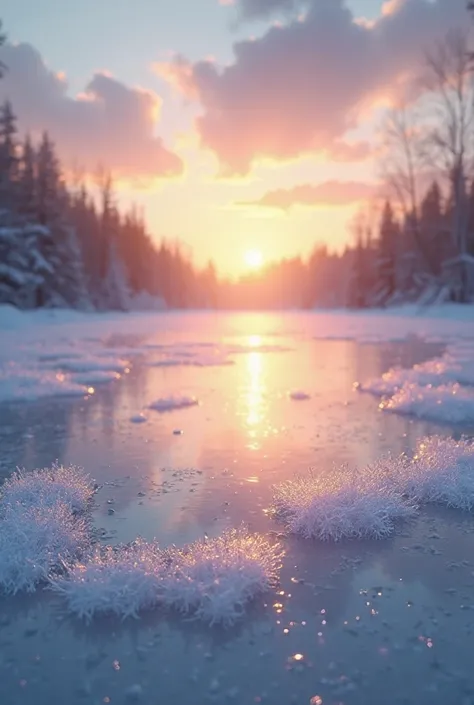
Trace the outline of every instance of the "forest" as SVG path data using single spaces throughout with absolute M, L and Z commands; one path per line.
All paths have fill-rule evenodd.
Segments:
M 114 190 L 113 177 L 105 167 L 97 170 L 92 189 L 88 179 L 66 178 L 51 135 L 46 130 L 38 141 L 19 135 L 14 107 L 7 100 L 0 108 L 0 301 L 21 308 L 68 307 L 86 310 L 122 310 L 178 308 L 266 309 L 332 307 L 384 307 L 407 302 L 426 304 L 450 300 L 465 303 L 474 302 L 474 102 L 473 63 L 467 32 L 449 32 L 426 56 L 420 71 L 426 86 L 416 103 L 400 100 L 388 112 L 381 130 L 378 167 L 377 195 L 353 223 L 350 243 L 339 253 L 320 243 L 330 241 L 330 233 L 316 233 L 312 255 L 274 262 L 234 281 L 219 277 L 212 261 L 203 270 L 196 267 L 179 242 L 169 242 L 148 232 L 144 213 L 135 207 L 122 213 Z

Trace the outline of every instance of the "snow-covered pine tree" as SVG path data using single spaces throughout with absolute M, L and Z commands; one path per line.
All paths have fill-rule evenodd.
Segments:
M 19 162 L 16 135 L 17 134 L 16 117 L 14 113 L 10 102 L 7 100 L 0 108 L 0 210 L 7 210 L 11 212 L 15 212 L 17 205 L 19 168 Z
M 68 195 L 62 180 L 58 161 L 55 154 L 54 145 L 45 131 L 38 151 L 37 164 L 37 179 L 36 198 L 37 218 L 41 224 L 48 227 L 52 234 L 52 241 L 46 244 L 46 251 L 42 254 L 51 266 L 52 271 L 45 294 L 45 303 L 54 306 L 69 306 L 83 308 L 88 307 L 89 301 L 85 281 L 82 257 L 75 230 L 67 221 L 68 203 Z
M 394 216 L 393 210 L 389 201 L 386 201 L 381 220 L 378 247 L 378 259 L 377 263 L 378 273 L 378 284 L 376 298 L 376 305 L 383 305 L 388 304 L 394 295 L 396 290 L 396 257 L 399 234 L 399 228 Z
M 49 262 L 44 258 L 43 253 L 51 240 L 51 234 L 48 228 L 34 224 L 25 224 L 21 226 L 0 226 L 0 303 L 9 303 L 20 308 L 33 308 L 45 305 L 44 294 L 47 288 L 47 281 L 54 274 Z
M 27 222 L 31 222 L 36 220 L 37 211 L 36 192 L 36 153 L 29 136 L 27 135 L 22 146 L 18 184 L 18 213 L 21 219 Z

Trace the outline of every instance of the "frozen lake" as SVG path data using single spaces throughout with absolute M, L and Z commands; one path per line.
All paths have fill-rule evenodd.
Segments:
M 7 705 L 86 704 L 141 702 L 148 705 L 220 703 L 292 705 L 474 704 L 471 649 L 474 625 L 474 525 L 470 514 L 447 508 L 425 508 L 391 538 L 381 541 L 321 542 L 283 535 L 283 527 L 268 514 L 273 485 L 311 468 L 328 470 L 333 464 L 367 465 L 386 453 L 412 452 L 419 438 L 430 434 L 474 436 L 474 423 L 452 426 L 380 412 L 377 398 L 354 391 L 353 383 L 379 377 L 394 365 L 408 368 L 443 354 L 446 341 L 404 339 L 380 342 L 337 339 L 337 320 L 326 339 L 319 338 L 314 314 L 259 315 L 166 314 L 165 320 L 145 332 L 114 331 L 104 342 L 111 353 L 142 346 L 141 356 L 121 378 L 95 387 L 95 393 L 85 397 L 6 402 L 0 403 L 0 477 L 5 477 L 17 466 L 34 469 L 56 461 L 83 466 L 102 486 L 95 498 L 94 521 L 108 543 L 126 543 L 138 536 L 181 545 L 244 523 L 253 531 L 279 533 L 286 553 L 278 587 L 251 605 L 237 626 L 225 630 L 157 611 L 127 622 L 106 618 L 87 625 L 66 613 L 62 602 L 49 592 L 0 598 L 0 703 Z M 153 401 L 175 396 L 197 399 L 200 404 L 163 413 L 147 408 Z M 201 364 L 168 364 L 165 345 L 184 357 L 199 353 Z M 213 344 L 224 346 L 233 364 L 206 364 Z M 467 322 L 466 337 L 474 334 Z

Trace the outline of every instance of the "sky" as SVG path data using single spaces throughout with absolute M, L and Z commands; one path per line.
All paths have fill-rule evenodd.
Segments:
M 465 0 L 202 0 L 83 0 L 79 3 L 44 0 L 3 0 L 0 15 L 9 40 L 0 55 L 9 70 L 0 84 L 0 99 L 11 98 L 18 115 L 21 131 L 39 135 L 44 128 L 50 131 L 68 173 L 79 168 L 92 175 L 100 162 L 115 174 L 119 206 L 134 202 L 144 207 L 150 231 L 154 238 L 180 239 L 199 267 L 212 258 L 221 273 L 236 276 L 245 270 L 245 252 L 258 249 L 265 261 L 300 255 L 307 256 L 318 243 L 339 250 L 352 238 L 351 225 L 357 212 L 372 200 L 378 186 L 377 150 L 378 130 L 384 111 L 400 97 L 419 65 L 423 50 L 451 26 L 466 25 Z

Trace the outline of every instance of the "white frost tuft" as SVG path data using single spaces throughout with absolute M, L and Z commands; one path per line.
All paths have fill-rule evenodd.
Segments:
M 249 533 L 245 528 L 227 530 L 217 538 L 200 540 L 182 549 L 171 550 L 171 564 L 164 577 L 162 585 L 163 604 L 186 614 L 191 613 L 212 625 L 216 623 L 232 624 L 242 615 L 247 602 L 272 587 L 276 582 L 281 564 L 282 550 L 278 544 L 273 544 L 263 535 Z
M 164 569 L 164 555 L 156 543 L 150 543 L 138 539 L 130 546 L 97 548 L 88 562 L 77 564 L 70 569 L 68 577 L 59 577 L 54 579 L 51 584 L 52 589 L 64 596 L 70 610 L 78 616 L 89 621 L 96 614 L 114 614 L 124 618 L 138 616 L 139 611 L 155 607 L 159 601 L 161 580 Z
M 55 578 L 53 588 L 65 597 L 70 610 L 79 616 L 89 619 L 98 614 L 112 613 L 123 617 L 136 616 L 140 611 L 159 606 L 190 614 L 211 624 L 218 623 L 231 624 L 242 615 L 245 605 L 249 600 L 268 589 L 277 580 L 282 554 L 281 548 L 260 535 L 250 533 L 244 529 L 233 529 L 214 539 L 198 541 L 182 549 L 175 548 L 160 550 L 157 544 L 138 540 L 130 546 L 98 551 L 89 562 L 73 567 L 68 577 Z
M 45 497 L 39 497 L 36 505 L 9 504 L 4 509 L 0 525 L 0 588 L 5 592 L 14 594 L 20 591 L 34 591 L 38 583 L 46 581 L 53 570 L 61 569 L 63 561 L 71 561 L 89 547 L 90 537 L 86 520 L 82 517 L 71 515 L 71 506 L 59 501 L 54 502 L 44 501 Z
M 334 468 L 331 472 L 310 473 L 275 486 L 272 509 L 277 518 L 283 521 L 290 532 L 309 538 L 340 540 L 344 538 L 384 538 L 394 531 L 397 520 L 412 516 L 421 504 L 436 503 L 467 511 L 474 510 L 474 441 L 450 439 L 434 436 L 421 439 L 412 458 L 402 455 L 397 458 L 386 457 L 360 471 L 343 466 Z
M 6 480 L 0 490 L 0 499 L 3 505 L 44 506 L 52 507 L 58 502 L 66 504 L 70 507 L 70 512 L 85 512 L 95 490 L 93 481 L 81 468 L 74 466 L 64 466 L 54 463 L 51 468 L 29 472 L 19 470 Z
M 397 488 L 395 476 L 404 470 L 404 459 L 395 460 L 386 459 L 365 468 L 361 471 L 344 466 L 336 468 L 329 472 L 313 472 L 276 486 L 274 492 L 273 509 L 276 516 L 284 521 L 289 531 L 307 538 L 340 540 L 344 538 L 385 538 L 394 531 L 396 521 L 412 516 L 417 508 L 410 497 L 404 497 Z
M 438 503 L 470 512 L 474 507 L 474 442 L 465 440 L 456 440 L 434 436 L 423 439 L 418 442 L 415 454 L 402 489 L 421 503 Z

